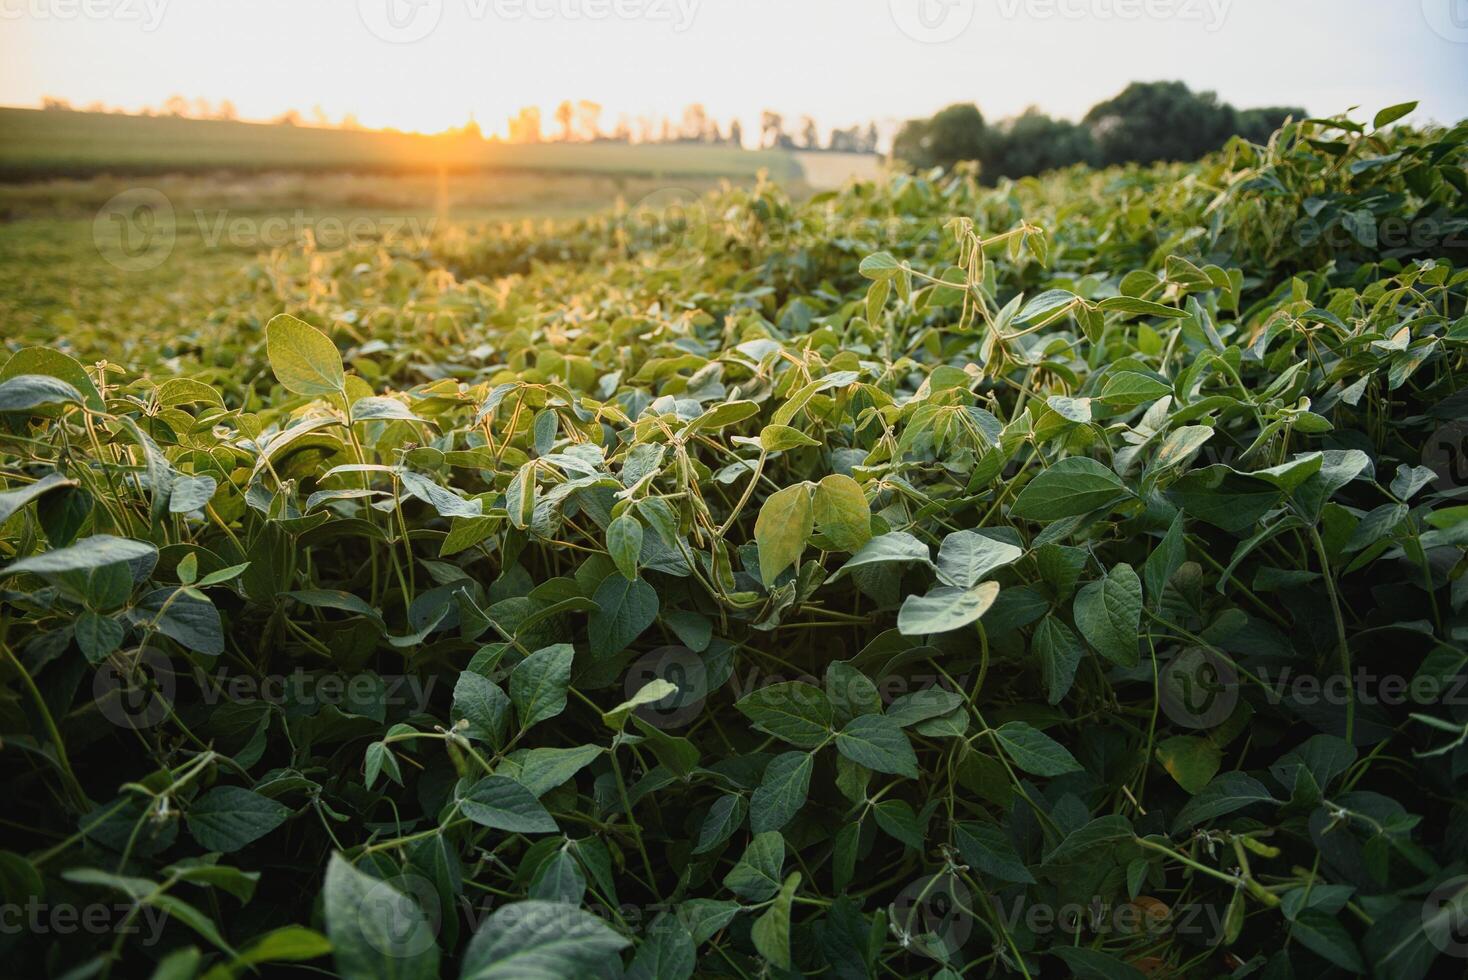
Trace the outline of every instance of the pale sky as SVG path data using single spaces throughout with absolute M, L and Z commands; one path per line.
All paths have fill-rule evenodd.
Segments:
M 475 117 L 486 132 L 505 132 L 506 118 L 522 105 L 539 105 L 546 114 L 563 98 L 601 102 L 605 129 L 622 113 L 678 116 L 685 104 L 701 101 L 721 124 L 739 115 L 749 135 L 767 106 L 791 118 L 809 113 L 826 126 L 923 116 L 954 101 L 975 101 L 992 121 L 1032 105 L 1073 119 L 1132 80 L 1180 79 L 1240 106 L 1298 104 L 1319 115 L 1361 104 L 1358 118 L 1386 105 L 1420 98 L 1417 120 L 1449 122 L 1468 116 L 1468 0 L 0 0 L 0 105 L 35 105 L 46 95 L 131 109 L 160 104 L 170 95 L 232 101 L 244 118 L 262 119 L 319 105 L 334 121 L 351 112 L 365 125 L 436 131 Z

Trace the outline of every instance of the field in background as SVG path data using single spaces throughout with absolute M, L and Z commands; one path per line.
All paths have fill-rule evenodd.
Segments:
M 569 219 L 618 208 L 676 207 L 724 184 L 752 186 L 762 171 L 796 199 L 878 172 L 878 158 L 864 154 L 751 151 L 702 145 L 507 144 L 463 136 L 436 136 L 97 113 L 0 108 L 0 314 L 13 326 L 12 337 L 46 324 L 64 334 L 67 323 L 100 307 L 127 315 L 133 275 L 146 273 L 161 315 L 167 316 L 169 293 L 239 276 L 253 259 L 279 251 L 338 248 L 402 234 L 425 241 L 446 233 L 473 232 L 502 223 Z
M 345 130 L 256 123 L 0 107 L 0 179 L 27 179 L 107 173 L 146 174 L 222 170 L 253 172 L 280 170 L 369 172 L 373 173 L 497 171 L 634 174 L 656 177 L 752 177 L 763 168 L 777 181 L 798 178 L 801 168 L 793 153 L 779 150 L 754 151 L 692 144 L 553 143 L 513 144 L 460 135 L 433 136 L 370 130 Z

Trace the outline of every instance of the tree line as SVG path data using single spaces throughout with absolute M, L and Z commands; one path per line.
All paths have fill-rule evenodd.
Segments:
M 1235 134 L 1262 143 L 1288 117 L 1305 118 L 1306 110 L 1296 107 L 1270 107 L 1241 110 L 1219 100 L 1214 92 L 1193 92 L 1183 82 L 1134 82 L 1118 95 L 1091 108 L 1080 122 L 1053 118 L 1033 106 L 1019 116 L 989 126 L 976 104 L 953 104 L 929 118 L 907 121 L 893 140 L 892 157 L 913 168 L 950 167 L 961 161 L 977 161 L 984 179 L 1017 178 L 1082 163 L 1094 166 L 1195 160 L 1220 147 Z

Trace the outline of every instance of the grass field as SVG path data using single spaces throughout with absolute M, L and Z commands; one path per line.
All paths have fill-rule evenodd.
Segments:
M 752 177 L 762 168 L 781 181 L 800 177 L 800 166 L 791 153 L 693 145 L 590 143 L 511 144 L 463 137 L 330 129 L 237 122 L 0 107 L 0 180 L 115 174 L 193 173 L 220 170 L 254 172 L 277 170 L 380 173 L 503 171 L 640 175 L 665 179 L 688 177 Z

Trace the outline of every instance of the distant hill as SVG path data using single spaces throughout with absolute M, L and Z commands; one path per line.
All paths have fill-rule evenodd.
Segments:
M 195 173 L 209 171 L 347 171 L 380 173 L 514 171 L 643 175 L 657 177 L 751 177 L 762 167 L 779 180 L 799 179 L 803 171 L 794 153 L 782 150 L 748 151 L 730 147 L 689 144 L 555 143 L 511 144 L 462 135 L 429 136 L 376 130 L 341 130 L 274 124 L 0 107 L 0 180 L 24 180 L 63 176 L 84 177 L 100 174 Z

